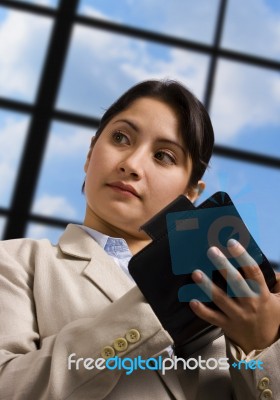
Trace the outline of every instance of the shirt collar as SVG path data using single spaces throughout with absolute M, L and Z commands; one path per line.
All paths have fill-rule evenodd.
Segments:
M 107 253 L 108 254 L 114 256 L 118 258 L 131 258 L 132 254 L 128 246 L 126 241 L 122 238 L 119 238 L 111 237 L 93 229 L 83 225 L 79 225 L 79 227 L 86 231 Z

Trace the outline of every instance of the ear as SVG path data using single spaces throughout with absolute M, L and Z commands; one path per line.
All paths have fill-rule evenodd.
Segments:
M 185 194 L 188 199 L 192 202 L 194 202 L 197 200 L 204 190 L 206 186 L 205 182 L 201 180 L 199 180 L 196 186 L 189 187 L 186 192 Z
M 87 171 L 89 164 L 93 148 L 96 142 L 97 137 L 96 139 L 95 135 L 93 138 L 92 136 L 90 148 L 87 155 L 86 161 L 84 165 L 84 172 L 87 173 Z

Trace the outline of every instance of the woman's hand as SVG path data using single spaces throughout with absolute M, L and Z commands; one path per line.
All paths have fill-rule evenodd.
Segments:
M 263 275 L 260 268 L 239 242 L 232 239 L 228 241 L 228 249 L 231 255 L 237 260 L 243 271 L 245 279 L 220 251 L 215 247 L 211 247 L 208 251 L 208 256 L 216 267 L 224 277 L 236 297 L 230 297 L 221 289 L 210 280 L 202 271 L 198 270 L 194 271 L 192 275 L 193 279 L 212 300 L 218 306 L 219 310 L 215 310 L 211 309 L 204 304 L 195 299 L 190 302 L 190 306 L 196 315 L 206 321 L 222 328 L 226 336 L 236 344 L 241 347 L 246 354 L 253 350 L 266 348 L 276 341 L 279 337 L 280 315 L 280 274 L 277 274 L 277 282 L 274 288 L 274 293 L 270 292 L 267 286 Z

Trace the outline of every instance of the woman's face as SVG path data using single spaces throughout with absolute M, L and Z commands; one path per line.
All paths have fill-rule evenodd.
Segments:
M 124 111 L 115 116 L 106 126 L 101 135 L 89 152 L 85 167 L 86 176 L 85 185 L 85 194 L 87 202 L 87 208 L 85 220 L 86 225 L 112 236 L 131 236 L 141 239 L 144 234 L 138 229 L 155 214 L 182 193 L 188 193 L 187 189 L 192 169 L 192 164 L 185 151 L 185 147 L 179 129 L 179 125 L 176 114 L 172 108 L 159 100 L 147 97 L 136 100 Z M 194 197 L 189 193 L 189 197 L 194 201 Z

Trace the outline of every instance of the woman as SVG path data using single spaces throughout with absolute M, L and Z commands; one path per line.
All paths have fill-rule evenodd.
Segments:
M 214 301 L 222 311 L 211 310 L 197 301 L 191 302 L 191 307 L 196 314 L 207 321 L 223 328 L 225 335 L 192 356 L 206 360 L 210 357 L 228 357 L 230 363 L 249 356 L 262 361 L 265 369 L 240 369 L 208 370 L 204 368 L 171 370 L 167 373 L 141 367 L 129 374 L 120 369 L 114 369 L 104 362 L 111 357 L 153 359 L 169 357 L 172 352 L 172 340 L 129 275 L 127 265 L 131 257 L 150 242 L 150 238 L 138 228 L 180 194 L 184 193 L 191 201 L 195 201 L 206 185 L 201 179 L 211 156 L 213 144 L 213 131 L 208 115 L 199 101 L 184 86 L 172 81 L 148 81 L 139 84 L 129 90 L 107 110 L 92 141 L 85 165 L 86 177 L 84 187 L 87 204 L 83 226 L 69 225 L 55 246 L 44 240 L 21 239 L 2 242 L 0 246 L 0 307 L 1 317 L 0 340 L 0 387 L 1 399 L 161 399 L 257 399 L 262 395 L 280 399 L 280 388 L 277 370 L 279 366 L 280 343 L 278 339 L 280 304 L 276 295 L 269 292 L 258 266 L 244 269 L 245 277 L 255 279 L 260 286 L 260 295 L 241 299 L 229 299 L 199 271 L 193 273 L 194 280 L 204 288 L 211 285 Z M 247 266 L 248 256 L 237 242 L 230 249 L 233 255 L 241 257 Z M 214 257 L 215 248 L 211 248 L 209 256 Z M 238 281 L 244 286 L 243 278 L 238 275 Z M 225 260 L 220 253 L 217 260 Z

